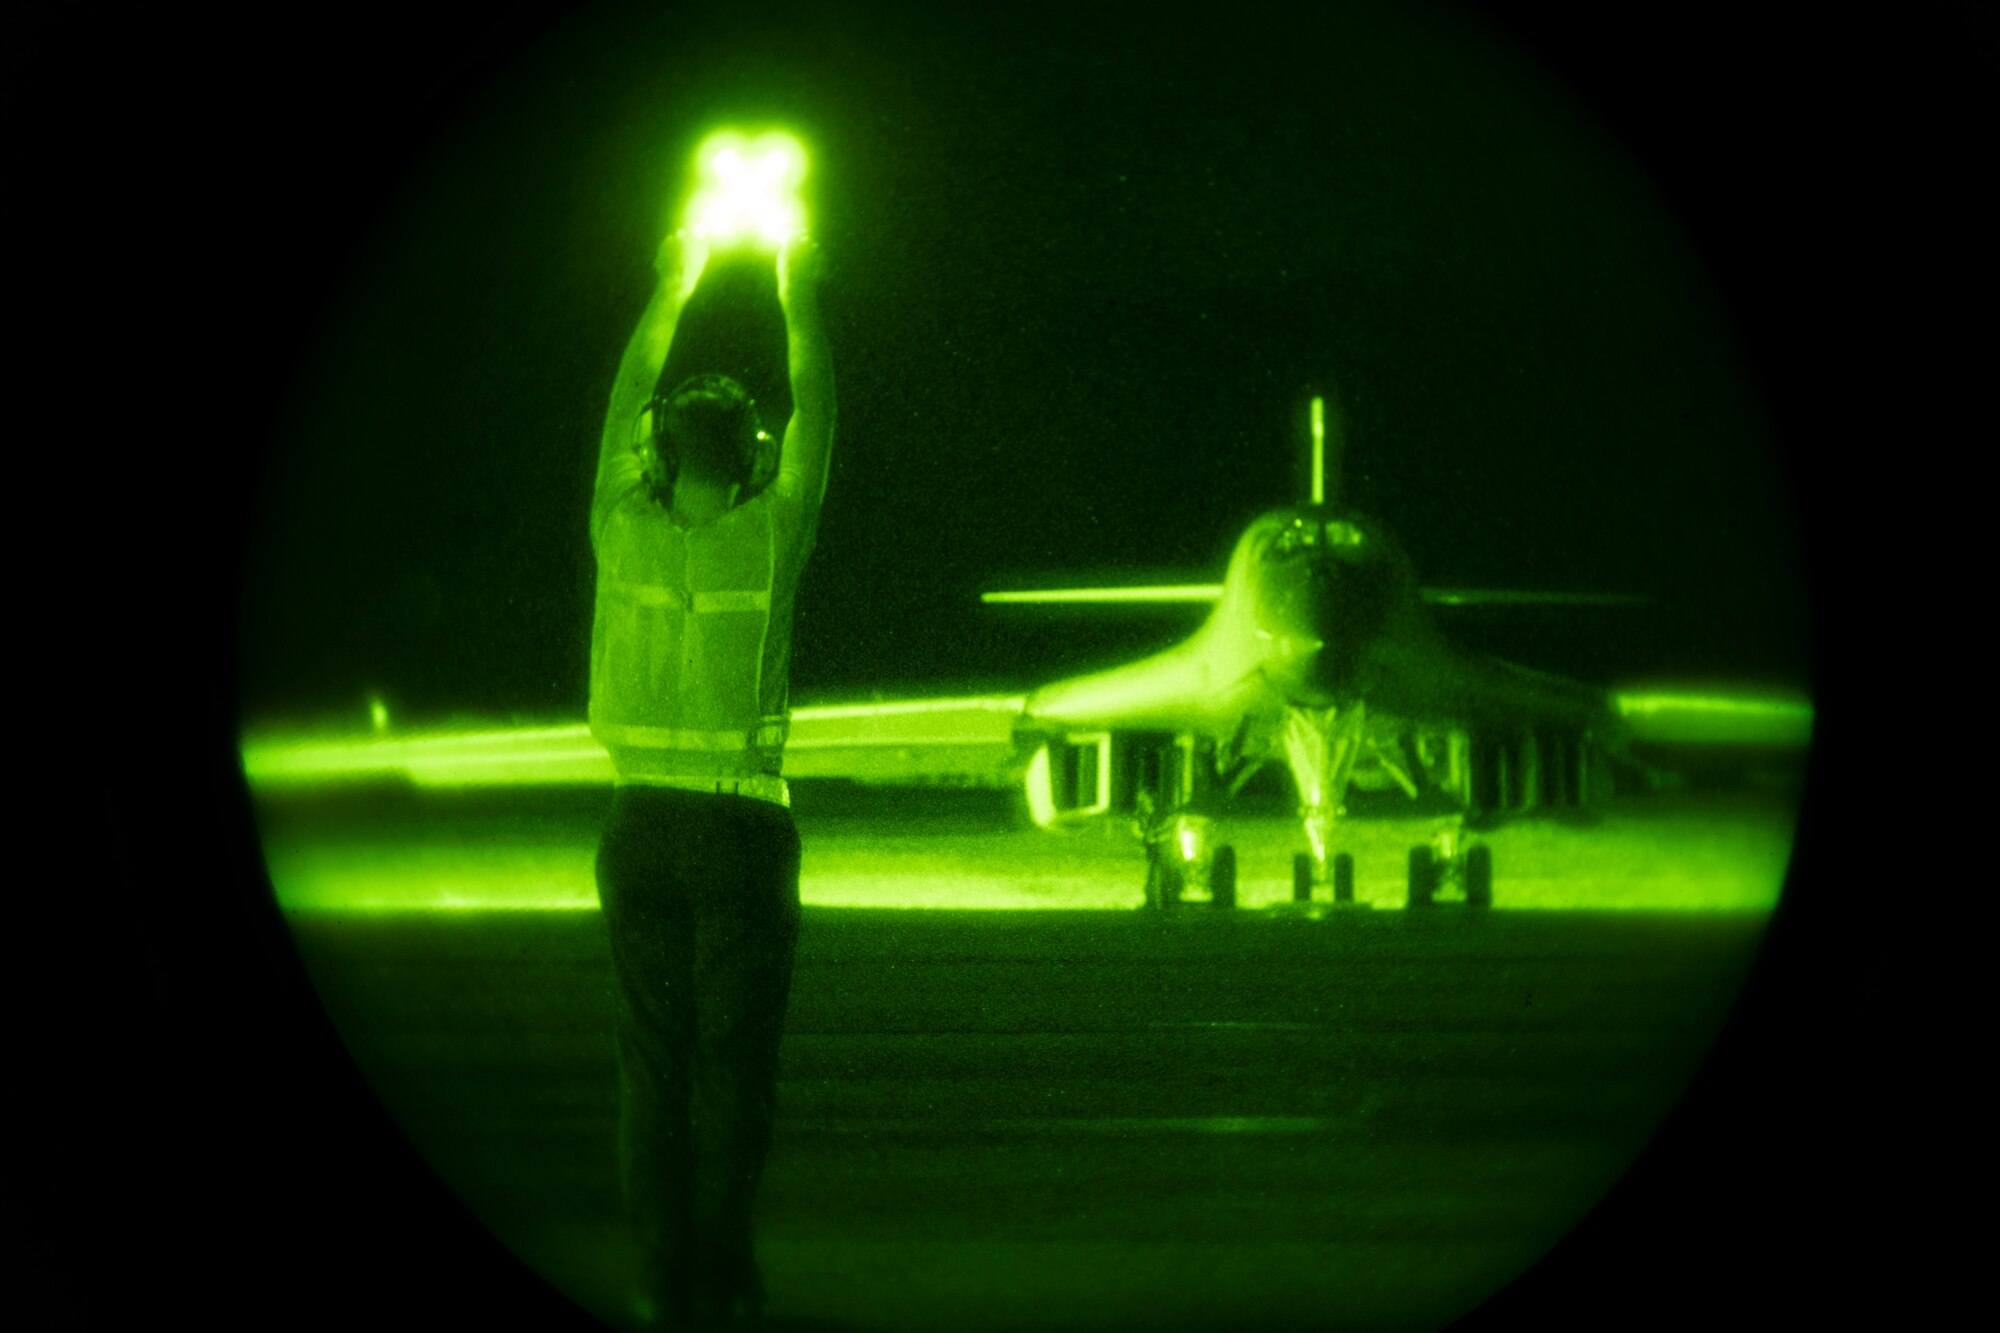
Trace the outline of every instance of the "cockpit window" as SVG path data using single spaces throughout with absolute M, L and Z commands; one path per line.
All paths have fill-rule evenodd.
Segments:
M 1333 521 L 1324 524 L 1322 537 L 1325 545 L 1353 549 L 1363 545 L 1363 535 L 1359 527 L 1346 521 Z
M 1293 519 L 1283 527 L 1266 548 L 1266 559 L 1278 560 L 1290 558 L 1316 547 L 1318 543 L 1318 526 L 1303 519 Z
M 1364 540 L 1361 529 L 1353 523 L 1339 520 L 1322 522 L 1301 517 L 1290 520 L 1265 548 L 1265 559 L 1282 560 L 1323 547 L 1349 549 L 1359 548 Z

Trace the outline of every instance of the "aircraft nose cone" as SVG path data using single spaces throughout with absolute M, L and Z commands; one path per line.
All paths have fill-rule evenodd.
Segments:
M 1323 557 L 1314 561 L 1307 571 L 1305 591 L 1305 605 L 1309 622 L 1315 634 L 1323 640 L 1330 640 L 1340 629 L 1342 594 L 1342 569 L 1332 557 Z
M 1324 550 L 1308 569 L 1303 598 L 1312 633 L 1324 646 L 1312 665 L 1316 687 L 1329 698 L 1348 699 L 1357 696 L 1364 683 L 1364 667 L 1387 629 L 1392 596 L 1373 566 L 1357 558 L 1354 552 L 1335 548 Z

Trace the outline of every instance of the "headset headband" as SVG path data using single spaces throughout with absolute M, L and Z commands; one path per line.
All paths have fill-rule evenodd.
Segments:
M 647 400 L 635 417 L 631 445 L 648 463 L 648 476 L 668 504 L 679 472 L 680 459 L 666 432 L 666 417 L 672 395 L 656 394 Z M 741 487 L 736 503 L 740 505 L 759 494 L 775 480 L 782 443 L 759 424 L 753 436 L 753 446 L 747 457 L 741 459 L 731 480 Z M 745 402 L 753 421 L 757 421 L 755 401 L 746 396 Z

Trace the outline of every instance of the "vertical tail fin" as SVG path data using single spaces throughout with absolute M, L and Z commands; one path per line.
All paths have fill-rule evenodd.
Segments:
M 1312 443 L 1311 503 L 1316 506 L 1324 503 L 1324 399 L 1316 394 L 1310 401 L 1310 424 Z
M 1316 395 L 1311 399 L 1310 420 L 1312 443 L 1312 481 L 1311 502 L 1316 506 L 1334 506 L 1338 504 L 1344 448 L 1344 421 L 1336 398 L 1329 415 L 1326 397 Z

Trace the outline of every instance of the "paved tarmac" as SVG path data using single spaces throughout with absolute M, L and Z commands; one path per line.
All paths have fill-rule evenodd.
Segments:
M 808 899 L 783 1058 L 780 1115 L 758 1218 L 775 1329 L 1435 1329 L 1472 1310 L 1471 1327 L 1599 1327 L 1645 1308 L 1703 1313 L 1705 1284 L 1766 1272 L 1760 1218 L 1774 1215 L 1791 1128 L 1765 1120 L 1771 1085 L 1738 1107 L 1727 1099 L 1751 1063 L 1784 1068 L 1784 1049 L 1735 1042 L 1730 1077 L 1628 1172 L 1703 1063 L 1766 936 L 1790 825 L 1782 803 L 1662 808 L 1591 827 L 1501 831 L 1495 910 L 1404 911 L 1395 903 L 1394 851 L 1412 830 L 1379 821 L 1355 825 L 1366 909 L 1139 912 L 1129 846 L 1035 834 L 971 797 L 961 809 L 802 808 Z M 613 1165 L 616 1084 L 607 951 L 596 912 L 578 906 L 596 814 L 571 800 L 519 806 L 401 800 L 267 816 L 264 845 L 281 903 L 263 1007 L 202 1035 L 220 1108 L 183 1137 L 210 1155 L 174 1163 L 149 1217 L 171 1231 L 182 1192 L 212 1189 L 238 1219 L 196 1247 L 226 1257 L 177 1265 L 173 1281 L 247 1318 L 550 1329 L 624 1323 L 635 1261 L 619 1220 Z M 1247 876 L 1279 882 L 1288 820 L 1239 826 Z M 1795 1298 L 1769 1288 L 1738 1312 L 1784 1313 Z
M 761 1203 L 760 1230 L 772 1315 L 880 1329 L 1288 1326 L 1435 1328 L 1473 1306 L 1543 1254 L 1607 1188 L 1665 1115 L 1716 1029 L 1762 931 L 1759 915 L 1369 913 L 1315 919 L 1256 913 L 919 912 L 818 909 L 807 914 L 783 1059 L 781 1116 Z M 364 1071 L 426 1158 L 499 1237 L 585 1310 L 618 1322 L 632 1277 L 611 1174 L 616 1084 L 602 925 L 589 913 L 430 914 L 296 920 L 300 948 Z

